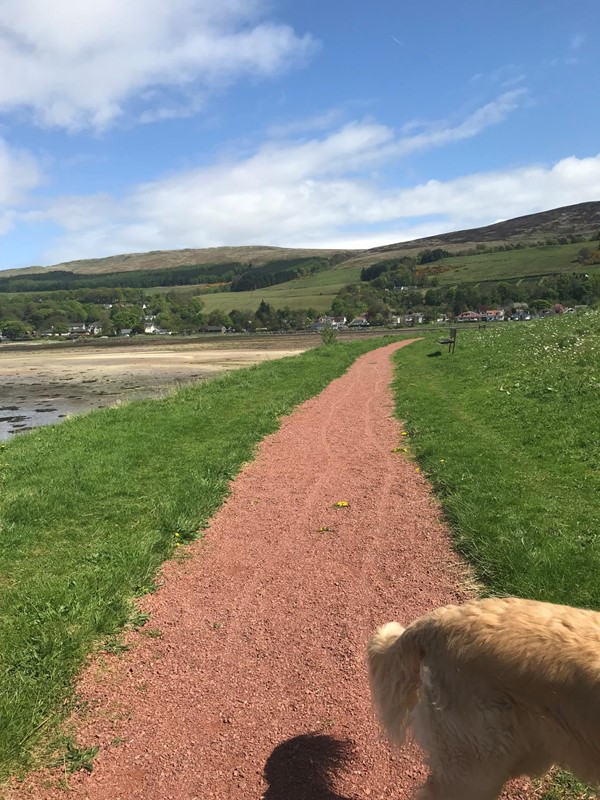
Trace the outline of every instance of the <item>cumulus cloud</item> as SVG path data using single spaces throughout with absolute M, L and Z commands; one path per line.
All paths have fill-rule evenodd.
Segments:
M 499 123 L 518 102 L 518 95 L 510 92 L 453 126 L 438 126 L 420 133 L 397 135 L 394 130 L 375 121 L 353 122 L 319 137 L 269 141 L 252 154 L 139 185 L 122 197 L 102 196 L 64 198 L 39 211 L 36 218 L 53 221 L 66 232 L 46 255 L 46 263 L 121 252 L 224 245 L 265 244 L 288 246 L 370 247 L 456 229 L 493 223 L 498 217 L 507 218 L 600 197 L 600 156 L 585 158 L 568 157 L 552 165 L 533 165 L 514 169 L 468 175 L 447 181 L 431 180 L 411 187 L 390 188 L 386 170 L 409 152 L 445 145 L 477 134 L 487 126 Z M 378 176 L 386 175 L 385 184 Z
M 40 124 L 74 129 L 107 127 L 126 111 L 129 101 L 135 97 L 147 119 L 181 116 L 186 108 L 199 108 L 207 92 L 223 87 L 244 75 L 272 76 L 307 57 L 317 45 L 309 35 L 298 36 L 289 26 L 268 21 L 264 0 L 142 0 L 87 2 L 76 0 L 4 0 L 0 5 L 0 111 L 30 110 Z

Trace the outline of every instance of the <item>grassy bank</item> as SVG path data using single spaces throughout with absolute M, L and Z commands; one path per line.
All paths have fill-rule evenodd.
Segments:
M 600 586 L 597 577 L 600 566 L 600 440 L 597 433 L 600 416 L 600 314 L 596 312 L 583 316 L 570 315 L 526 324 L 492 326 L 484 331 L 459 331 L 457 349 L 452 357 L 432 339 L 397 353 L 399 372 L 395 384 L 398 414 L 409 421 L 412 449 L 443 498 L 444 507 L 455 529 L 457 546 L 475 566 L 478 576 L 491 591 L 600 609 Z
M 395 339 L 375 339 L 317 348 L 301 355 L 233 373 L 183 389 L 163 400 L 143 401 L 74 418 L 52 428 L 41 428 L 0 447 L 0 774 L 26 766 L 41 725 L 46 728 L 68 694 L 81 661 L 97 642 L 118 630 L 131 617 L 131 597 L 152 589 L 153 577 L 161 562 L 172 554 L 177 543 L 196 536 L 223 500 L 230 480 L 251 457 L 259 440 L 277 428 L 279 418 L 343 373 L 357 356 Z
M 452 356 L 432 338 L 400 351 L 396 356 L 398 371 L 394 386 L 399 416 L 407 422 L 411 450 L 438 491 L 454 531 L 456 546 L 472 565 L 486 593 L 520 596 L 600 610 L 600 438 L 597 431 L 600 418 L 600 311 L 581 316 L 568 315 L 529 324 L 499 325 L 483 331 L 459 330 L 456 350 Z M 595 796 L 563 774 L 550 786 L 539 791 L 544 800 Z

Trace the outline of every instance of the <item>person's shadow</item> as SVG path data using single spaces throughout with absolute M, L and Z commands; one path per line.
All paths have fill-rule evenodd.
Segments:
M 337 793 L 334 788 L 335 777 L 350 761 L 353 750 L 352 742 L 348 740 L 339 740 L 323 734 L 311 733 L 288 739 L 277 746 L 266 761 L 264 775 L 269 787 L 263 796 L 264 800 L 353 800 Z

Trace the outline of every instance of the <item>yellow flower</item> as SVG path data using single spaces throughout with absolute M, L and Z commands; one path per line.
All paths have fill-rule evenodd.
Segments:
M 401 436 L 406 436 L 409 434 L 405 431 L 402 431 L 401 434 Z
M 180 533 L 178 532 L 176 532 L 175 535 L 175 537 L 180 537 Z
M 346 501 L 337 501 L 334 505 L 339 508 L 344 508 L 349 506 L 349 503 Z
M 419 473 L 421 471 L 420 468 L 417 467 L 415 470 L 416 473 Z

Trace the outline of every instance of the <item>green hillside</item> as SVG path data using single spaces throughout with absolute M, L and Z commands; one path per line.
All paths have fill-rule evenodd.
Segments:
M 438 262 L 442 267 L 453 266 L 454 268 L 439 275 L 440 283 L 447 284 L 493 280 L 507 280 L 525 278 L 531 276 L 554 274 L 561 272 L 582 272 L 582 265 L 576 259 L 584 244 L 576 243 L 556 246 L 533 247 L 505 252 L 489 253 L 482 253 L 461 257 L 449 257 Z M 599 267 L 600 265 L 591 265 L 585 269 L 589 271 Z
M 40 298 L 50 292 L 85 302 L 114 302 L 110 289 L 138 290 L 138 303 L 145 297 L 181 291 L 200 296 L 206 312 L 254 311 L 263 300 L 275 309 L 314 309 L 319 312 L 327 311 L 342 288 L 360 281 L 362 270 L 385 261 L 411 266 L 413 279 L 398 282 L 424 288 L 475 284 L 491 282 L 543 281 L 544 277 L 561 273 L 596 272 L 600 267 L 597 243 L 600 236 L 600 202 L 590 202 L 521 217 L 480 228 L 442 234 L 422 239 L 363 250 L 310 249 L 270 247 L 224 247 L 129 254 L 64 263 L 50 267 L 0 271 L 0 300 L 15 292 L 34 293 Z M 85 298 L 85 290 L 108 290 L 105 300 Z M 595 253 L 590 259 L 581 259 L 581 250 L 586 247 Z M 419 304 L 418 295 L 411 304 Z
M 218 310 L 227 313 L 234 309 L 254 311 L 263 300 L 275 308 L 283 308 L 287 306 L 293 309 L 312 308 L 320 312 L 327 311 L 341 288 L 360 279 L 361 267 L 356 266 L 345 268 L 338 268 L 268 287 L 248 292 L 231 292 L 207 294 L 202 296 L 204 308 L 208 313 Z
M 77 274 L 95 275 L 129 271 L 169 269 L 194 265 L 221 265 L 233 263 L 250 263 L 256 266 L 261 266 L 270 261 L 303 258 L 340 256 L 347 257 L 360 251 L 342 251 L 334 249 L 288 248 L 264 246 L 241 246 L 237 247 L 191 248 L 169 251 L 157 251 L 123 254 L 101 258 L 86 259 L 60 263 L 48 267 L 34 266 L 22 269 L 7 269 L 0 272 L 1 277 L 17 275 L 21 276 L 58 271 L 67 271 Z

